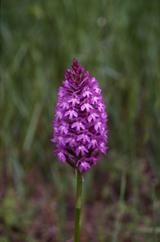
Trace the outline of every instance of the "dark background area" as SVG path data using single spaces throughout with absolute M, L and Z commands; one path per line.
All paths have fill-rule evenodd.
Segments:
M 85 68 L 99 80 L 107 107 L 109 118 L 109 153 L 98 162 L 84 177 L 85 182 L 82 235 L 81 242 L 158 242 L 160 235 L 160 0 L 149 1 L 143 0 L 136 1 L 86 0 L 43 0 L 36 1 L 26 0 L 18 1 L 8 0 L 1 2 L 1 52 L 0 111 L 1 122 L 0 129 L 0 242 L 68 242 L 72 239 L 74 220 L 74 204 L 75 194 L 74 173 L 70 167 L 59 164 L 53 153 L 53 148 L 50 141 L 52 134 L 52 124 L 57 90 L 63 79 L 65 69 L 70 66 L 72 60 L 75 56 Z

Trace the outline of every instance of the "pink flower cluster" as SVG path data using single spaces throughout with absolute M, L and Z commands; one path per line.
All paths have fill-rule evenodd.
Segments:
M 107 115 L 105 109 L 105 105 L 102 97 L 101 90 L 97 81 L 95 77 L 91 77 L 88 71 L 81 67 L 78 61 L 74 60 L 72 64 L 72 68 L 67 70 L 65 74 L 65 79 L 62 85 L 59 89 L 54 122 L 53 123 L 53 137 L 52 141 L 55 145 L 56 154 L 61 162 L 70 164 L 73 167 L 81 172 L 85 172 L 91 168 L 96 163 L 99 158 L 101 153 L 105 154 L 107 150 L 106 146 L 108 137 L 107 134 Z

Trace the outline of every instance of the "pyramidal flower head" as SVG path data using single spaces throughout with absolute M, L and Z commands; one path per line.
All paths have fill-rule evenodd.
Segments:
M 85 172 L 91 168 L 96 163 L 99 158 L 101 154 L 105 154 L 107 150 L 106 143 L 107 145 L 107 115 L 105 109 L 105 105 L 102 97 L 101 90 L 99 86 L 98 82 L 95 77 L 91 77 L 88 71 L 81 67 L 78 61 L 74 60 L 72 64 L 72 68 L 66 70 L 65 77 L 61 87 L 59 88 L 55 116 L 53 124 L 53 136 L 52 141 L 55 145 L 56 154 L 58 158 L 61 162 L 70 164 L 73 167 L 81 172 Z

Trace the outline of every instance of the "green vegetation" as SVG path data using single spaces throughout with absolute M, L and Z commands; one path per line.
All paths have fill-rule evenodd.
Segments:
M 29 0 L 15 1 L 2 1 L 1 8 L 1 57 L 0 108 L 1 123 L 0 136 L 0 241 L 27 242 L 45 242 L 52 241 L 57 242 L 66 241 L 72 237 L 74 198 L 74 177 L 70 168 L 59 164 L 53 154 L 53 148 L 50 140 L 52 133 L 52 123 L 57 89 L 61 83 L 65 69 L 75 57 L 99 80 L 104 94 L 109 116 L 109 154 L 98 163 L 86 177 L 86 191 L 87 195 L 84 219 L 84 228 L 82 228 L 82 242 L 133 242 L 137 241 L 156 242 L 160 232 L 159 210 L 160 206 L 160 84 L 160 4 L 159 0 L 148 1 L 144 0 L 135 1 L 87 0 L 39 0 L 33 1 Z

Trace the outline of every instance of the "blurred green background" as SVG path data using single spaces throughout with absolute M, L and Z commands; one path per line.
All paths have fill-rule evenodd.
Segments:
M 71 241 L 73 231 L 74 209 L 74 173 L 69 167 L 60 165 L 53 154 L 53 149 L 50 139 L 52 135 L 52 124 L 57 88 L 61 85 L 66 67 L 69 67 L 74 57 L 94 76 L 99 80 L 106 103 L 109 117 L 109 152 L 85 177 L 85 182 L 82 237 L 81 242 L 158 242 L 160 235 L 160 114 L 160 0 L 149 1 L 143 0 L 135 1 L 87 0 L 24 0 L 18 1 L 8 0 L 1 3 L 1 57 L 0 110 L 1 121 L 0 136 L 0 242 L 56 242 Z

